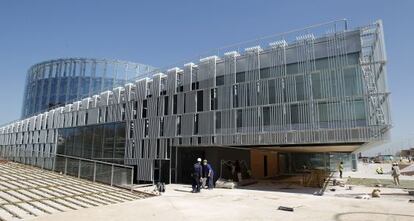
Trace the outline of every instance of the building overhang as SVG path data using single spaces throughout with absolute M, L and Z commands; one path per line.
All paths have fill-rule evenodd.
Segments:
M 345 153 L 350 153 L 358 151 L 362 147 L 364 143 L 352 143 L 340 144 L 334 143 L 332 144 L 301 144 L 283 145 L 279 146 L 277 145 L 240 145 L 236 146 L 218 145 L 211 145 L 199 146 L 195 147 L 196 148 L 215 148 L 234 149 L 250 151 L 251 150 L 259 150 L 280 152 L 284 152 L 307 153 L 328 153 L 332 152 Z M 181 145 L 177 148 L 194 148 L 192 145 L 187 146 Z
M 359 144 L 352 144 L 348 145 L 318 145 L 312 146 L 314 145 L 293 146 L 270 146 L 258 147 L 254 149 L 281 152 L 285 152 L 306 153 L 323 153 L 336 152 L 347 153 L 351 153 L 358 149 L 361 145 Z

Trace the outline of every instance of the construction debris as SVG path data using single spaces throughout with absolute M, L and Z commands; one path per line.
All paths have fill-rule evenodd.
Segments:
M 380 189 L 375 189 L 371 192 L 373 193 L 371 194 L 373 198 L 376 197 L 380 197 L 380 191 L 381 193 Z
M 294 208 L 292 207 L 279 206 L 278 209 L 279 210 L 287 211 L 292 212 L 294 211 Z
M 223 179 L 218 179 L 215 184 L 216 186 L 216 188 L 220 188 L 233 189 L 236 187 L 236 183 L 232 181 L 228 181 Z
M 305 175 L 304 182 L 304 186 L 309 187 L 319 187 L 319 188 L 323 187 L 324 184 L 326 180 L 329 176 L 329 174 L 327 171 L 318 169 L 314 169 L 310 171 L 312 172 L 306 176 Z
M 370 196 L 367 194 L 362 194 L 364 195 L 359 195 L 354 198 L 358 199 L 370 199 Z

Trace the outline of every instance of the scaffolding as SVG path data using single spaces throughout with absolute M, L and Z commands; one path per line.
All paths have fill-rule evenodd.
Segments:
M 360 37 L 361 35 L 361 51 L 360 62 L 362 70 L 366 93 L 369 105 L 369 125 L 374 126 L 383 126 L 380 130 L 382 131 L 391 125 L 390 118 L 385 101 L 390 92 L 387 92 L 386 83 L 386 70 L 385 66 L 386 62 L 386 55 L 384 41 L 382 21 L 379 20 L 374 24 L 361 28 Z

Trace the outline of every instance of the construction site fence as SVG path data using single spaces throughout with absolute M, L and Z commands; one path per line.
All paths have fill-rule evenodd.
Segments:
M 0 151 L 0 155 L 3 159 L 37 167 L 44 169 L 79 178 L 110 185 L 125 188 L 130 188 L 132 191 L 134 174 L 134 168 L 130 166 L 82 158 L 71 156 L 56 154 L 49 156 L 42 156 L 37 154 L 36 151 L 30 151 L 33 153 L 20 153 L 12 153 L 2 148 Z

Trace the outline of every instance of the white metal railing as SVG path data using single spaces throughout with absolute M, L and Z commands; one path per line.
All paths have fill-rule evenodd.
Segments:
M 131 166 L 83 158 L 58 154 L 51 154 L 46 156 L 37 151 L 24 151 L 20 150 L 15 152 L 9 151 L 4 147 L 0 149 L 0 157 L 12 161 L 34 166 L 44 169 L 62 173 L 62 174 L 84 179 L 90 180 L 94 182 L 98 182 L 124 188 L 129 188 L 132 190 L 133 186 L 134 172 L 134 168 Z

